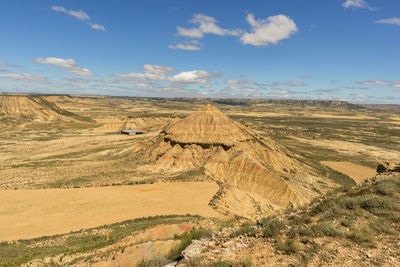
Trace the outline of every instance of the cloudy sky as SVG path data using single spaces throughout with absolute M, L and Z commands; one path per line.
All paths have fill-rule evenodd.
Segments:
M 62 0 L 0 0 L 0 92 L 68 93 L 73 94 L 101 94 L 127 96 L 263 98 L 345 100 L 355 103 L 400 103 L 400 0 L 287 0 L 231 1 L 152 0 L 142 1 L 100 0 L 94 1 Z

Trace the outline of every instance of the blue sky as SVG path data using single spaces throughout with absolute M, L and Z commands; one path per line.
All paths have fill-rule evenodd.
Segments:
M 118 95 L 130 96 L 279 98 L 294 99 L 347 100 L 354 103 L 400 103 L 400 0 L 325 0 L 195 1 L 185 0 L 173 1 L 159 0 L 137 1 L 17 0 L 0 0 L 0 92 L 21 92 Z

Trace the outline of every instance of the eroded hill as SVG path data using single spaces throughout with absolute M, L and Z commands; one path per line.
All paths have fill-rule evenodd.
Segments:
M 78 121 L 91 122 L 91 119 L 72 113 L 64 109 L 49 101 L 44 97 L 40 96 L 26 95 L 0 95 L 0 121 L 4 123 L 28 123 L 26 122 L 38 123 L 54 121 Z
M 261 137 L 243 125 L 234 121 L 210 104 L 202 109 L 177 122 L 163 131 L 158 137 L 146 142 L 139 143 L 135 151 L 140 157 L 138 161 L 139 169 L 146 173 L 171 177 L 182 176 L 192 177 L 198 176 L 214 180 L 220 183 L 221 189 L 218 195 L 212 203 L 219 211 L 225 214 L 232 213 L 247 217 L 252 217 L 271 212 L 275 210 L 290 207 L 299 207 L 317 195 L 316 191 L 325 191 L 322 187 L 318 187 L 318 178 L 310 174 L 310 170 L 300 164 L 282 147 L 269 138 Z

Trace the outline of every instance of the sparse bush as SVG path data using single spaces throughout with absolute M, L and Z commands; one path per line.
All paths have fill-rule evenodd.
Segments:
M 341 220 L 341 225 L 346 227 L 350 227 L 353 223 L 354 221 L 354 217 L 347 217 Z
M 348 238 L 349 239 L 358 244 L 369 243 L 369 244 L 373 244 L 373 238 L 370 233 L 370 230 L 366 228 L 353 227 L 352 232 L 347 236 Z
M 136 265 L 138 267 L 156 267 L 163 266 L 169 263 L 169 262 L 167 258 L 163 256 L 158 256 L 160 257 L 157 257 L 147 260 L 141 262 Z
M 338 203 L 342 206 L 348 209 L 352 210 L 356 209 L 359 205 L 357 198 L 351 197 L 345 196 L 347 197 L 343 197 L 339 199 L 338 198 Z
M 248 224 L 244 224 L 237 230 L 230 234 L 230 237 L 233 238 L 241 235 L 244 236 L 250 236 L 254 237 L 256 235 L 256 231 L 253 227 Z
M 180 257 L 183 250 L 192 243 L 193 240 L 201 239 L 205 234 L 207 232 L 203 229 L 199 229 L 197 230 L 195 229 L 191 231 L 192 232 L 181 234 L 178 238 L 181 242 L 175 247 L 171 250 L 168 256 L 168 258 L 172 260 L 176 260 Z
M 374 189 L 375 193 L 382 195 L 392 196 L 395 192 L 400 191 L 400 182 L 395 180 L 384 180 L 377 184 Z
M 267 218 L 263 218 L 259 223 L 262 228 L 262 233 L 263 237 L 273 237 L 278 235 L 285 226 L 283 222 L 277 219 L 270 217 L 265 217 Z
M 323 222 L 324 223 L 319 223 L 315 225 L 312 226 L 312 231 L 314 235 L 319 237 L 322 236 L 327 236 L 336 237 L 341 235 L 335 228 L 331 223 Z
M 279 250 L 283 252 L 284 254 L 289 255 L 297 253 L 299 249 L 297 244 L 295 240 L 293 239 L 286 239 L 285 242 L 280 241 L 279 240 L 277 245 Z
M 394 207 L 393 202 L 390 200 L 379 196 L 369 195 L 364 195 L 366 196 L 361 196 L 359 200 L 360 202 L 360 207 L 371 212 L 375 210 L 383 209 L 386 210 L 392 210 Z

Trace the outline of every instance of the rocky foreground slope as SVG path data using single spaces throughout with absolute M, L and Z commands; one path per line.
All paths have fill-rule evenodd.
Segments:
M 213 266 L 217 261 L 220 266 L 400 266 L 400 172 L 392 171 L 382 173 L 367 181 L 361 186 L 339 190 L 316 200 L 307 207 L 287 212 L 279 216 L 263 218 L 256 223 L 246 222 L 240 226 L 235 227 L 233 220 L 231 226 L 225 227 L 218 231 L 213 232 L 206 237 L 195 241 L 182 252 L 183 260 L 176 262 L 175 266 Z M 392 165 L 400 168 L 400 163 Z
M 166 129 L 155 139 L 148 142 L 139 143 L 135 152 L 139 155 L 138 164 L 142 163 L 139 169 L 145 172 L 166 177 L 185 176 L 189 177 L 202 176 L 216 181 L 221 185 L 221 190 L 214 199 L 212 203 L 222 214 L 232 213 L 246 217 L 255 217 L 281 209 L 291 207 L 299 207 L 318 195 L 316 192 L 324 192 L 326 183 L 319 178 L 312 176 L 309 169 L 297 162 L 291 154 L 271 139 L 260 136 L 241 124 L 231 119 L 211 105 L 208 105 L 201 110 L 179 121 Z

